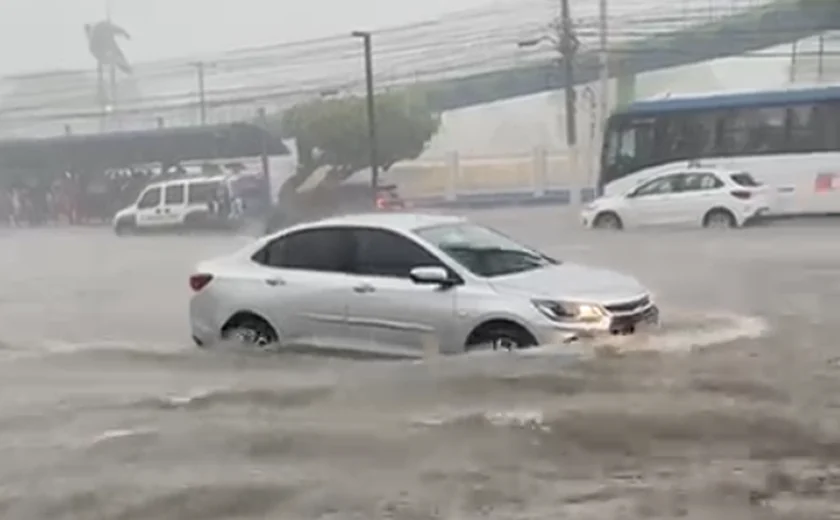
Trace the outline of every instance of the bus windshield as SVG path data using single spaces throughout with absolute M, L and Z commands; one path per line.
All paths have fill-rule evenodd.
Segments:
M 612 116 L 609 120 L 604 138 L 599 186 L 646 168 L 685 160 L 840 151 L 840 88 L 829 100 L 824 91 L 816 91 L 811 99 L 806 93 L 788 94 L 750 94 L 711 96 L 689 99 L 642 102 Z

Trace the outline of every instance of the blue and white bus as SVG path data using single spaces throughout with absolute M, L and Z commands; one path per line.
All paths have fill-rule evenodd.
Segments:
M 775 190 L 772 214 L 807 214 L 840 213 L 840 86 L 824 86 L 776 91 L 718 94 L 687 97 L 672 97 L 634 103 L 614 113 L 608 121 L 602 153 L 599 190 L 607 195 L 623 192 L 642 180 L 665 170 L 694 166 L 698 160 L 703 166 L 750 172 L 756 180 Z

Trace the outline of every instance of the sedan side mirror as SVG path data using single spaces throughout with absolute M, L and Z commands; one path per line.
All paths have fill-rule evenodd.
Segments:
M 410 270 L 410 277 L 413 282 L 417 284 L 438 285 L 450 285 L 452 281 L 447 270 L 442 267 L 434 266 L 429 266 L 425 267 L 416 267 Z

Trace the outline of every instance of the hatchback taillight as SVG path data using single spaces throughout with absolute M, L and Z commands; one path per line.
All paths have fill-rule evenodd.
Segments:
M 204 273 L 200 274 L 194 274 L 190 276 L 189 280 L 189 284 L 191 289 L 196 292 L 201 291 L 205 287 L 212 281 L 213 277 L 212 275 Z
M 739 199 L 743 200 L 747 200 L 751 198 L 752 194 L 753 193 L 749 191 L 737 190 L 731 192 L 731 195 Z

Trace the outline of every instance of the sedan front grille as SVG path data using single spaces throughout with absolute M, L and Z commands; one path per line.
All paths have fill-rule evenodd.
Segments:
M 608 305 L 604 306 L 608 311 L 621 313 L 628 312 L 632 312 L 647 307 L 650 303 L 650 296 L 645 296 L 643 297 L 632 301 Z

